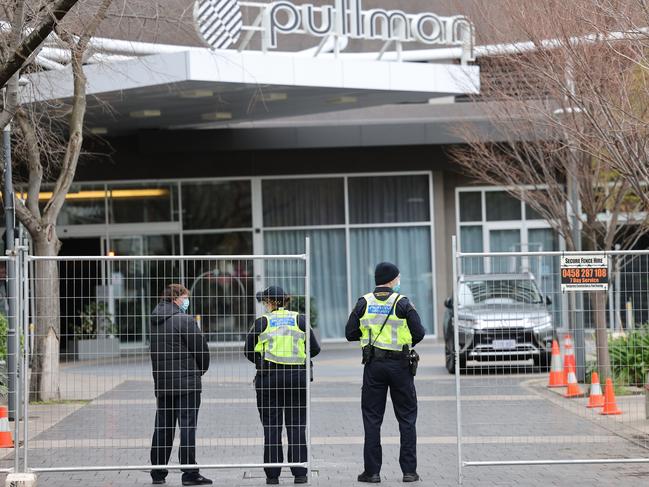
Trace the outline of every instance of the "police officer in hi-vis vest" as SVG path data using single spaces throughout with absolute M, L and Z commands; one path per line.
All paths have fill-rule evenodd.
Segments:
M 400 271 L 394 264 L 383 262 L 375 267 L 375 291 L 360 298 L 350 316 L 346 326 L 346 337 L 348 341 L 360 341 L 363 352 L 364 369 L 361 404 L 365 435 L 364 450 L 364 471 L 358 477 L 359 482 L 379 483 L 382 458 L 380 431 L 385 411 L 388 387 L 392 399 L 395 415 L 399 423 L 401 445 L 399 460 L 405 482 L 418 481 L 416 447 L 417 398 L 414 382 L 418 358 L 412 347 L 421 341 L 425 334 L 419 315 L 406 296 L 400 295 Z
M 255 382 L 258 409 L 264 432 L 264 463 L 283 463 L 282 431 L 285 420 L 288 442 L 288 463 L 302 463 L 307 461 L 306 427 L 306 348 L 305 317 L 299 313 L 286 310 L 290 298 L 281 287 L 273 286 L 257 294 L 257 300 L 263 303 L 267 313 L 256 320 L 247 337 L 244 352 L 247 358 L 255 364 L 257 371 Z M 265 468 L 266 483 L 272 485 L 278 484 L 281 468 Z M 296 483 L 308 483 L 307 468 L 291 467 Z M 310 335 L 310 355 L 314 358 L 320 351 L 320 347 L 312 331 Z

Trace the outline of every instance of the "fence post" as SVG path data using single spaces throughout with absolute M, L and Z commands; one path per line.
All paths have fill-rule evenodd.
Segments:
M 310 306 L 310 238 L 306 236 L 305 247 L 305 330 L 306 336 L 305 344 L 307 360 L 306 361 L 306 429 L 307 457 L 306 459 L 308 472 L 311 476 L 311 447 L 311 385 L 311 365 L 310 342 L 311 329 L 310 314 L 311 311 Z
M 10 347 L 8 351 L 8 357 L 13 354 L 14 366 L 13 371 L 8 370 L 10 378 L 13 373 L 14 413 L 13 417 L 14 425 L 14 473 L 20 473 L 20 428 L 21 400 L 24 402 L 25 392 L 21 386 L 20 381 L 21 373 L 25 376 L 25 369 L 20 367 L 20 315 L 20 303 L 19 294 L 15 291 L 20 291 L 17 283 L 22 281 L 20 261 L 20 255 L 12 250 L 9 262 L 13 267 L 13 278 L 8 281 L 13 281 L 13 294 L 9 297 L 10 303 L 13 299 L 13 319 L 14 327 L 13 332 L 9 328 L 8 339 L 8 343 L 12 343 L 13 353 Z M 8 380 L 9 392 L 12 386 L 11 380 Z M 26 425 L 26 416 L 24 416 Z
M 460 376 L 461 372 L 460 365 L 460 352 L 458 318 L 458 281 L 461 265 L 457 247 L 457 237 L 453 235 L 452 240 L 453 270 L 453 297 L 452 301 L 453 309 L 453 323 L 454 343 L 455 365 L 456 410 L 457 446 L 458 476 L 458 485 L 462 485 L 463 481 L 462 472 L 462 437 L 461 414 L 461 399 Z
M 29 314 L 30 310 L 29 305 L 30 298 L 29 293 L 29 265 L 28 252 L 29 248 L 27 242 L 23 242 L 18 248 L 21 269 L 19 272 L 21 279 L 22 288 L 19 294 L 21 298 L 21 315 L 18 323 L 22 323 L 23 343 L 23 348 L 21 356 L 21 367 L 23 382 L 22 393 L 24 425 L 23 430 L 23 472 L 29 472 L 28 458 L 29 454 L 29 383 L 29 372 L 30 344 L 29 336 L 30 330 L 29 321 Z

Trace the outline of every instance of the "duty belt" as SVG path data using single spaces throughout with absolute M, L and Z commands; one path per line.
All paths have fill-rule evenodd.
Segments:
M 407 358 L 402 351 L 392 351 L 380 349 L 375 347 L 373 351 L 373 358 L 378 360 L 387 359 L 393 359 L 397 360 Z

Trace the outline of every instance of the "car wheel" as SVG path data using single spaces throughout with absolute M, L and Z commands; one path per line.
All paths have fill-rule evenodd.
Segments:
M 455 359 L 454 348 L 452 344 L 446 342 L 445 351 L 445 356 L 446 368 L 449 374 L 455 374 Z M 460 355 L 460 368 L 461 372 L 466 371 L 466 357 Z
M 551 358 L 552 358 L 551 354 L 546 353 L 541 353 L 539 356 L 535 356 L 533 360 L 534 360 L 534 367 L 540 367 L 543 371 L 547 372 L 550 368 L 551 364 Z

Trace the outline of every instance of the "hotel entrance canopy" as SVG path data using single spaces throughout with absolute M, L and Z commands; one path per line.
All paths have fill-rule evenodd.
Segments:
M 216 50 L 184 46 L 175 46 L 103 39 L 93 39 L 94 53 L 85 68 L 89 98 L 86 125 L 97 134 L 119 135 L 145 129 L 199 128 L 203 125 L 227 124 L 240 121 L 253 122 L 266 119 L 393 104 L 427 102 L 430 98 L 475 94 L 479 92 L 479 67 L 451 61 L 415 62 L 361 58 L 354 54 L 316 55 L 311 51 L 293 52 Z M 71 68 L 57 61 L 65 61 L 64 53 L 50 48 L 36 60 L 50 69 L 26 76 L 33 88 L 23 91 L 26 102 L 47 103 L 53 100 L 65 103 L 71 99 L 73 86 Z

